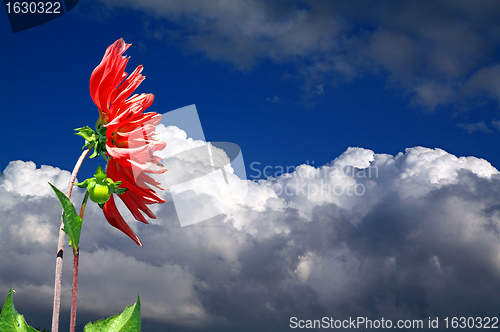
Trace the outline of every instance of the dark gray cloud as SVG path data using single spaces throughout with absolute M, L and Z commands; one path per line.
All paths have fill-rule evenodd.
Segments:
M 296 76 L 303 79 L 305 88 L 311 95 L 318 94 L 316 87 L 329 82 L 348 81 L 366 74 L 381 73 L 388 75 L 388 84 L 403 88 L 411 98 L 413 103 L 431 109 L 480 95 L 486 95 L 494 99 L 499 99 L 498 68 L 499 64 L 498 49 L 500 38 L 500 4 L 496 0 L 472 1 L 262 1 L 247 0 L 175 1 L 101 0 L 111 7 L 129 7 L 151 14 L 151 19 L 146 25 L 146 31 L 150 37 L 164 40 L 180 45 L 189 51 L 201 52 L 212 60 L 230 62 L 238 69 L 249 70 L 258 65 L 260 61 L 269 59 L 281 63 L 293 63 L 296 67 Z M 174 24 L 172 28 L 165 28 L 164 19 Z
M 154 210 L 159 218 L 148 225 L 130 222 L 144 244 L 143 248 L 137 246 L 127 237 L 106 223 L 98 206 L 90 205 L 85 216 L 81 245 L 78 322 L 81 328 L 86 322 L 113 315 L 134 302 L 137 293 L 141 295 L 143 331 L 288 331 L 291 317 L 306 319 L 365 317 L 372 319 L 422 319 L 427 324 L 427 317 L 443 317 L 498 316 L 500 286 L 500 173 L 484 160 L 472 157 L 456 157 L 442 150 L 416 147 L 394 156 L 353 147 L 324 167 L 300 166 L 292 173 L 256 182 L 237 180 L 248 187 L 248 192 L 233 190 L 234 204 L 216 220 L 180 228 L 171 201 Z M 55 258 L 60 208 L 56 199 L 45 187 L 47 180 L 63 188 L 70 173 L 48 166 L 36 167 L 33 163 L 17 161 L 7 166 L 0 181 L 0 252 L 0 289 L 5 295 L 11 286 L 18 291 L 15 296 L 16 307 L 32 325 L 48 328 L 50 324 Z M 70 291 L 71 262 L 67 249 L 63 274 L 62 328 L 67 325 Z M 171 147 L 198 146 L 199 142 L 187 139 L 177 128 L 169 127 L 159 129 L 161 135 L 171 136 Z M 193 201 L 205 195 L 206 179 L 200 178 L 199 188 L 193 192 Z M 73 200 L 78 206 L 83 193 L 76 189 Z M 185 170 L 201 167 L 193 162 L 184 162 Z M 121 207 L 126 220 L 134 219 Z M 31 190 L 27 182 L 39 190 Z

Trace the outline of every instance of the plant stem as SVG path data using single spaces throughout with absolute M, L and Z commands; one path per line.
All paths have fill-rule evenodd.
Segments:
M 73 273 L 72 294 L 71 309 L 70 328 L 70 332 L 75 332 L 76 322 L 76 312 L 77 298 L 78 278 L 79 256 L 79 248 L 77 248 L 77 251 L 75 255 L 74 253 L 73 269 Z
M 62 217 L 61 215 L 60 229 L 56 262 L 55 276 L 54 299 L 53 308 L 52 327 L 51 332 L 58 332 L 59 323 L 60 305 L 61 290 L 62 274 L 62 266 L 64 246 L 65 236 L 63 221 Z M 69 181 L 66 193 L 66 197 L 70 198 L 71 196 L 73 185 L 76 179 L 76 176 L 79 170 L 84 159 L 90 151 L 89 149 L 85 149 L 82 153 L 75 166 Z
M 72 292 L 71 309 L 70 328 L 70 332 L 75 332 L 76 322 L 77 297 L 78 287 L 78 279 L 79 257 L 79 246 L 74 254 L 73 271 Z M 89 195 L 89 191 L 86 191 L 80 210 L 79 217 L 83 219 L 85 209 Z

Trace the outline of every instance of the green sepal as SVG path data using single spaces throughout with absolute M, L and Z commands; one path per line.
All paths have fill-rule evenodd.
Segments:
M 113 179 L 107 178 L 108 185 L 109 185 L 112 192 L 112 193 L 121 194 L 125 193 L 128 189 L 129 188 L 119 188 L 120 184 L 121 186 L 122 181 L 118 181 L 114 182 L 111 180 Z
M 100 123 L 96 123 L 96 130 L 99 136 L 104 137 L 102 136 L 106 137 L 106 134 L 107 128 L 105 127 Z
M 82 225 L 82 218 L 79 217 L 74 206 L 67 196 L 54 186 L 49 183 L 52 188 L 56 194 L 63 208 L 63 222 L 64 226 L 63 230 L 68 236 L 71 240 L 71 245 L 75 254 L 79 245 L 80 238 Z
M 75 133 L 75 134 L 84 138 L 86 141 L 91 142 L 96 140 L 96 133 L 90 127 L 86 126 L 87 127 L 83 127 L 75 129 L 74 130 L 79 132 Z
M 116 188 L 115 191 L 115 193 L 120 195 L 121 194 L 125 193 L 127 190 L 128 192 L 128 188 Z
M 97 122 L 96 125 L 96 132 L 97 130 L 96 141 L 97 145 L 96 146 L 96 151 L 97 149 L 105 161 L 109 161 L 106 157 L 106 146 L 107 138 L 106 134 L 107 128 L 102 125 L 101 123 Z
M 11 288 L 8 293 L 7 297 L 2 308 L 0 315 L 0 331 L 5 332 L 39 332 L 27 324 L 24 318 L 24 316 L 19 314 L 16 310 L 13 302 L 12 295 L 15 291 Z
M 75 183 L 73 184 L 81 188 L 87 188 L 87 187 L 89 183 L 92 179 L 93 178 L 88 178 L 90 179 L 87 179 L 83 182 L 79 183 Z
M 99 152 L 95 144 L 95 142 L 92 142 L 91 146 L 88 147 L 90 151 L 93 147 L 94 148 L 94 152 L 88 157 L 91 159 L 96 158 L 94 157 L 98 156 Z
M 94 147 L 94 151 L 89 158 L 94 158 L 100 154 L 101 154 L 106 161 L 105 152 L 106 154 L 106 140 L 107 142 L 106 133 L 106 127 L 100 125 L 96 127 L 97 132 L 93 130 L 88 126 L 75 129 L 76 133 L 75 134 L 84 138 L 86 142 L 82 149 L 86 148 L 90 150 Z
M 114 185 L 118 186 L 121 185 L 122 181 L 118 181 L 114 182 L 111 178 L 106 178 L 106 181 L 108 185 Z
M 110 317 L 106 319 L 101 319 L 97 321 L 92 324 L 91 322 L 87 323 L 84 328 L 84 332 L 140 332 L 141 328 L 140 305 L 140 299 L 138 294 L 136 303 L 132 305 L 125 308 L 125 309 L 121 314 Z
M 105 203 L 98 203 L 98 205 L 102 210 L 104 207 Z
M 102 183 L 103 181 L 107 180 L 107 178 L 106 174 L 100 165 L 99 165 L 94 176 L 99 183 Z

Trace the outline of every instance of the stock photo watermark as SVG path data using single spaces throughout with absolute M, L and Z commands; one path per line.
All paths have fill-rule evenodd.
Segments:
M 311 167 L 308 160 L 305 165 L 295 166 L 262 166 L 262 163 L 256 161 L 249 164 L 251 171 L 248 177 L 254 181 L 267 180 L 266 185 L 272 188 L 278 196 L 307 196 L 308 198 L 320 196 L 361 196 L 365 194 L 367 189 L 366 184 L 367 180 L 379 178 L 379 171 L 377 165 L 364 168 L 358 168 L 350 166 L 343 166 L 337 165 L 318 167 Z M 259 194 L 258 190 L 251 190 L 250 194 Z M 284 181 L 280 181 L 279 178 L 284 178 Z
M 313 170 L 303 166 L 311 166 L 315 163 L 312 161 L 310 165 L 308 160 L 305 164 L 297 166 L 275 166 L 267 165 L 263 167 L 261 162 L 255 161 L 248 165 L 253 173 L 248 175 L 248 178 L 256 180 L 261 179 L 278 178 L 284 175 L 289 174 L 296 177 L 312 179 L 317 178 L 337 178 L 343 176 L 348 176 L 355 179 L 378 178 L 378 166 L 372 166 L 365 168 L 358 168 L 350 166 L 345 166 L 335 165 L 317 168 Z

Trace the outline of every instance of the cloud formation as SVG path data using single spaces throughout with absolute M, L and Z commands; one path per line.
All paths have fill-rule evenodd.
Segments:
M 178 1 L 100 0 L 108 6 L 132 8 L 148 13 L 152 18 L 146 26 L 151 37 L 170 41 L 183 46 L 186 50 L 201 52 L 212 60 L 228 62 L 241 70 L 251 70 L 263 60 L 270 60 L 281 63 L 293 63 L 296 67 L 296 76 L 304 79 L 304 85 L 311 95 L 320 94 L 316 88 L 325 82 L 352 80 L 367 74 L 385 73 L 389 86 L 394 84 L 408 93 L 413 103 L 431 109 L 479 95 L 485 94 L 494 99 L 499 100 L 499 64 L 497 51 L 500 40 L 500 4 L 496 1 L 485 0 L 478 3 L 463 1 L 442 1 L 436 2 L 406 1 L 402 2 L 388 1 L 262 1 L 248 0 Z M 164 19 L 174 24 L 169 28 L 164 27 Z
M 473 157 L 457 157 L 439 149 L 413 147 L 394 156 L 360 148 L 350 148 L 324 167 L 300 165 L 291 172 L 256 181 L 240 180 L 229 170 L 227 175 L 238 183 L 231 188 L 232 200 L 224 208 L 224 214 L 206 223 L 180 228 L 168 191 L 160 193 L 171 202 L 157 206 L 157 219 L 146 225 L 136 223 L 123 207 L 118 207 L 143 241 L 145 247 L 141 249 L 120 232 L 107 224 L 99 208 L 92 203 L 86 211 L 81 242 L 78 324 L 83 325 L 88 321 L 116 314 L 135 301 L 137 291 L 141 297 L 144 331 L 192 330 L 207 331 L 284 331 L 289 329 L 290 318 L 307 319 L 366 317 L 373 319 L 422 319 L 427 323 L 427 317 L 464 316 L 494 316 L 500 303 L 500 173 L 485 160 Z M 50 166 L 35 167 L 32 162 L 14 161 L 4 170 L 0 183 L 0 250 L 3 254 L 0 263 L 0 289 L 5 295 L 11 286 L 18 291 L 15 297 L 16 307 L 33 326 L 50 327 L 53 278 L 60 208 L 54 195 L 45 188 L 47 180 L 63 189 L 70 173 Z M 203 142 L 190 139 L 177 127 L 159 127 L 160 136 L 169 138 L 170 156 L 176 151 L 199 146 Z M 193 172 L 204 167 L 196 158 L 171 161 L 169 172 Z M 71 264 L 67 253 L 63 274 L 63 308 L 69 308 Z M 192 193 L 193 199 L 213 204 L 205 190 L 212 180 L 200 177 Z M 76 187 L 73 200 L 78 207 L 84 195 Z M 224 152 L 215 149 L 214 156 L 223 156 Z
M 487 125 L 486 125 L 484 121 L 479 121 L 481 122 L 473 123 L 463 123 L 457 124 L 457 127 L 464 129 L 467 133 L 471 134 L 475 132 L 492 133 L 492 129 L 491 131 Z

